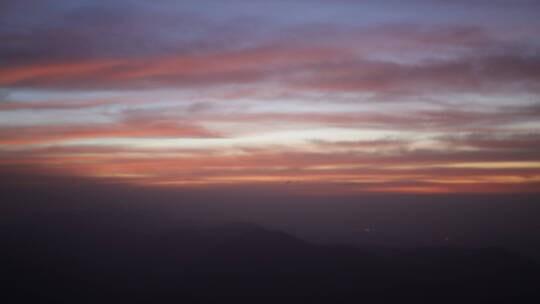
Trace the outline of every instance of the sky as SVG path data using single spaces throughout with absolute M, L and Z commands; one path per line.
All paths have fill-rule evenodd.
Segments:
M 0 169 L 3 181 L 29 185 L 69 185 L 68 179 L 85 179 L 100 183 L 162 189 L 185 189 L 204 192 L 216 189 L 263 189 L 294 195 L 417 194 L 528 194 L 540 191 L 540 0 L 419 0 L 401 1 L 303 0 L 145 1 L 23 0 L 0 2 Z

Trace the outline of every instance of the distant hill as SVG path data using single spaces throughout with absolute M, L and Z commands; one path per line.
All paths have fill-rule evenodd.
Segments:
M 256 301 L 271 300 L 296 302 L 300 298 L 306 301 L 334 303 L 331 299 L 346 298 L 357 301 L 368 300 L 390 300 L 402 302 L 410 300 L 427 299 L 438 302 L 492 302 L 538 296 L 540 268 L 533 262 L 500 248 L 468 248 L 364 249 L 351 246 L 327 246 L 310 243 L 283 232 L 271 230 L 250 223 L 233 223 L 205 230 L 183 230 L 154 233 L 130 233 L 130 229 L 107 233 L 79 230 L 64 232 L 69 227 L 56 227 L 49 230 L 22 231 L 15 237 L 5 239 L 2 247 L 3 285 L 22 301 L 58 303 L 175 303 L 179 301 L 212 301 L 216 296 Z

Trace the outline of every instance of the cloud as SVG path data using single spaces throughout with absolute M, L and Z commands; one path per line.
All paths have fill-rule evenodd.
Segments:
M 385 151 L 386 146 L 372 146 L 374 151 L 355 151 L 350 143 L 339 142 L 333 143 L 341 149 L 345 147 L 353 150 L 337 151 L 331 148 L 332 142 L 312 142 L 318 146 L 316 152 L 263 149 L 255 150 L 221 151 L 213 149 L 202 150 L 178 149 L 146 149 L 125 147 L 110 147 L 74 146 L 5 151 L 1 155 L 0 167 L 17 171 L 22 168 L 27 172 L 46 172 L 63 176 L 68 175 L 108 179 L 119 182 L 142 185 L 188 187 L 198 186 L 207 188 L 256 184 L 269 185 L 293 181 L 304 191 L 324 191 L 337 193 L 339 188 L 345 191 L 403 192 L 424 192 L 430 189 L 436 192 L 482 192 L 514 191 L 518 189 L 529 192 L 540 191 L 536 186 L 540 181 L 540 158 L 536 150 L 516 149 L 475 150 L 445 149 L 441 150 L 417 149 L 407 145 Z M 390 141 L 375 141 L 371 144 L 394 144 Z M 356 142 L 356 146 L 367 146 L 370 142 Z
M 310 125 L 340 127 L 344 128 L 390 130 L 404 130 L 426 132 L 457 130 L 461 132 L 469 130 L 473 131 L 483 129 L 487 132 L 494 128 L 498 129 L 502 126 L 525 122 L 536 122 L 540 114 L 534 111 L 535 106 L 525 105 L 527 106 L 497 107 L 481 110 L 460 110 L 455 107 L 448 109 L 425 110 L 421 108 L 404 109 L 393 113 L 386 111 L 367 110 L 363 111 L 351 111 L 337 110 L 332 112 L 314 111 L 298 111 L 293 113 L 268 111 L 261 113 L 238 112 L 224 113 L 217 111 L 206 113 L 197 113 L 191 112 L 184 117 L 188 120 L 201 121 L 212 123 L 225 122 L 250 124 L 261 122 L 276 125 L 286 124 L 292 127 L 302 125 Z M 156 119 L 168 119 L 166 115 Z
M 122 102 L 122 100 L 111 98 L 110 99 L 88 100 L 77 100 L 77 99 L 65 101 L 55 101 L 51 100 L 36 102 L 17 102 L 9 101 L 6 103 L 0 105 L 0 111 L 28 110 L 55 110 L 62 109 L 60 110 L 73 109 L 82 109 L 102 106 L 107 105 L 118 104 Z
M 280 49 L 270 48 L 218 54 L 178 56 L 174 57 L 152 58 L 119 59 L 90 62 L 75 62 L 8 68 L 0 72 L 0 85 L 11 87 L 24 87 L 93 88 L 112 88 L 163 87 L 209 85 L 236 83 L 249 83 L 256 82 L 271 75 L 274 68 L 287 68 L 292 62 L 293 57 L 297 63 L 317 61 L 335 55 L 340 50 L 326 49 L 315 50 L 301 49 Z
M 535 57 L 507 56 L 480 56 L 447 61 L 433 61 L 415 65 L 361 60 L 346 60 L 342 62 L 330 63 L 321 63 L 306 70 L 309 72 L 293 78 L 298 87 L 305 90 L 309 89 L 322 91 L 341 92 L 345 91 L 358 92 L 417 94 L 446 94 L 456 92 L 480 92 L 515 91 L 520 90 L 536 92 L 540 89 L 538 83 L 540 79 L 540 59 Z
M 0 103 L 1 118 L 9 118 L 0 125 L 0 168 L 31 174 L 49 172 L 62 176 L 79 176 L 143 185 L 211 187 L 277 184 L 308 193 L 350 191 L 385 192 L 538 191 L 538 137 L 540 65 L 537 23 L 519 20 L 514 24 L 500 21 L 465 20 L 455 7 L 466 7 L 497 15 L 504 6 L 483 1 L 446 5 L 449 11 L 433 9 L 436 1 L 418 0 L 399 7 L 405 9 L 396 16 L 384 4 L 348 1 L 333 3 L 313 2 L 303 15 L 295 13 L 306 8 L 307 2 L 299 1 L 264 4 L 265 12 L 253 11 L 253 2 L 233 1 L 235 5 L 204 1 L 196 4 L 175 1 L 98 3 L 58 0 L 0 3 L 0 86 L 10 92 Z M 362 13 L 367 6 L 366 20 L 348 15 L 343 10 Z M 520 0 L 520 7 L 509 9 L 515 15 L 529 5 Z M 117 138 L 129 138 L 112 146 L 103 146 Z M 147 143 L 158 144 L 160 149 L 140 148 Z M 200 140 L 179 140 L 169 147 L 172 138 Z M 205 138 L 221 139 L 208 144 Z M 49 97 L 61 92 L 61 98 Z M 101 146 L 81 145 L 90 142 Z M 417 13 L 424 7 L 428 13 Z
M 51 143 L 85 139 L 115 137 L 158 137 L 181 138 L 199 138 L 220 137 L 215 133 L 209 131 L 197 126 L 185 125 L 167 122 L 153 121 L 149 121 L 138 119 L 132 119 L 121 123 L 113 124 L 77 125 L 28 126 L 0 127 L 0 145 L 26 145 L 40 143 Z
M 213 87 L 217 85 L 246 84 L 258 87 L 278 83 L 282 90 L 291 87 L 298 90 L 332 92 L 336 91 L 413 94 L 431 93 L 516 91 L 520 90 L 537 92 L 540 67 L 534 44 L 525 42 L 535 31 L 514 29 L 492 29 L 475 26 L 447 26 L 391 25 L 371 27 L 351 27 L 315 24 L 291 28 L 285 31 L 272 28 L 266 35 L 256 40 L 251 34 L 242 34 L 244 20 L 228 26 L 215 24 L 205 19 L 189 16 L 178 21 L 157 19 L 149 12 L 122 13 L 120 19 L 114 9 L 103 16 L 89 9 L 69 34 L 57 33 L 58 28 L 50 30 L 62 40 L 57 41 L 32 32 L 31 37 L 23 38 L 20 33 L 4 33 L 7 41 L 20 41 L 12 46 L 14 55 L 0 56 L 7 59 L 0 74 L 0 85 L 13 88 L 102 89 L 119 89 L 177 87 Z M 150 38 L 151 52 L 138 46 L 139 37 L 133 41 L 121 34 L 115 35 L 114 31 L 133 33 L 147 20 L 157 20 L 156 28 L 195 28 L 197 39 L 169 38 L 167 47 L 160 42 L 153 42 L 152 30 L 141 31 Z M 242 36 L 253 39 L 250 46 L 232 47 L 233 43 L 216 39 L 225 35 Z M 50 45 L 32 45 L 41 40 L 54 42 L 54 48 L 67 47 L 66 53 L 50 54 Z M 94 15 L 106 18 L 103 24 L 111 23 L 112 33 L 98 31 L 105 25 L 95 25 Z M 95 46 L 70 51 L 80 38 Z M 36 54 L 26 54 L 27 50 L 43 54 L 44 60 L 35 60 Z M 78 30 L 98 36 L 92 37 L 81 36 Z M 111 45 L 102 43 L 104 38 L 112 40 Z M 85 19 L 93 24 L 85 28 Z M 80 19 L 76 12 L 72 18 Z M 86 54 L 78 55 L 83 49 Z
M 521 133 L 513 134 L 473 134 L 475 133 L 461 136 L 450 135 L 442 136 L 440 140 L 454 146 L 459 146 L 470 147 L 480 149 L 488 149 L 495 150 L 493 149 L 510 150 L 519 150 L 540 151 L 540 136 L 537 134 L 519 134 Z

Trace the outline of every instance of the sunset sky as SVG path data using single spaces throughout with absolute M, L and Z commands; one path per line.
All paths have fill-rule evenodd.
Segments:
M 19 183 L 50 183 L 67 178 L 88 178 L 103 183 L 196 189 L 267 187 L 293 194 L 420 193 L 540 193 L 540 0 L 416 0 L 404 1 L 302 0 L 144 1 L 26 0 L 0 2 L 0 171 Z

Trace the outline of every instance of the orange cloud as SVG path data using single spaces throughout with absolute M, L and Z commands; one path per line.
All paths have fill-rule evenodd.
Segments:
M 41 87 L 45 86 L 74 87 L 91 87 L 95 86 L 108 87 L 130 87 L 140 85 L 145 86 L 165 86 L 187 84 L 213 84 L 237 82 L 252 82 L 261 78 L 275 70 L 288 69 L 292 66 L 325 60 L 343 54 L 344 50 L 333 48 L 281 47 L 281 46 L 256 48 L 242 51 L 180 56 L 148 57 L 110 60 L 99 60 L 13 67 L 0 71 L 0 85 L 7 86 L 26 86 Z
M 220 137 L 217 134 L 196 126 L 178 124 L 167 122 L 129 121 L 124 123 L 110 124 L 76 125 L 44 126 L 6 127 L 0 128 L 0 145 L 24 145 L 40 143 L 51 143 L 72 140 L 96 138 L 119 137 L 142 137 L 146 136 L 161 137 Z
M 393 192 L 436 193 L 483 192 L 540 192 L 540 157 L 534 156 L 538 166 L 497 166 L 497 162 L 522 160 L 519 155 L 502 153 L 492 159 L 494 165 L 490 167 L 474 165 L 479 160 L 487 160 L 486 152 L 473 153 L 456 151 L 442 155 L 437 152 L 413 151 L 392 155 L 379 155 L 375 153 L 321 153 L 291 152 L 287 153 L 254 151 L 237 155 L 229 155 L 210 150 L 176 150 L 113 148 L 72 147 L 60 148 L 56 147 L 22 153 L 3 153 L 0 166 L 33 168 L 37 171 L 51 171 L 63 175 L 79 176 L 113 180 L 142 185 L 188 187 L 195 185 L 209 187 L 229 185 L 269 185 L 290 184 L 291 188 L 318 192 L 323 191 L 336 193 L 347 192 Z M 468 166 L 453 166 L 457 163 L 464 163 Z
M 123 63 L 123 60 L 100 60 L 100 61 L 60 63 L 37 65 L 14 67 L 3 69 L 0 73 L 0 85 L 7 86 L 13 85 L 38 78 L 44 79 L 51 78 L 60 78 L 67 79 L 78 76 L 82 74 L 88 74 Z

